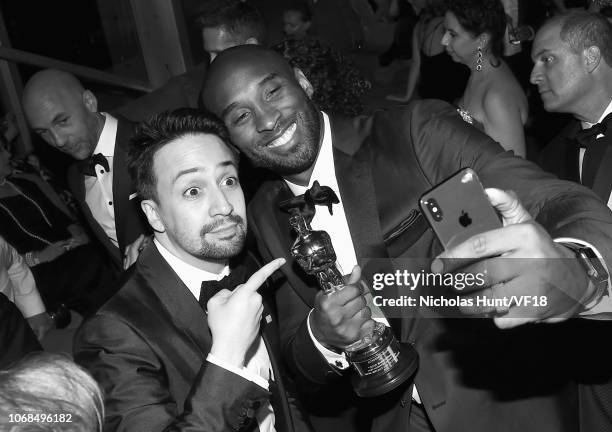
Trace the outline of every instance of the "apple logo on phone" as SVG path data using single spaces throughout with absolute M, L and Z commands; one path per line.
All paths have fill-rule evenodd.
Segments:
M 467 213 L 463 210 L 462 209 L 459 219 L 459 223 L 464 227 L 465 227 L 469 226 L 472 222 L 472 220 Z

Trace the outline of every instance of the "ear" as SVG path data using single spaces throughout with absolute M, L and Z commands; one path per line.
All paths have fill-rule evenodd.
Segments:
M 148 221 L 151 226 L 155 231 L 160 233 L 165 232 L 165 226 L 160 216 L 158 211 L 157 204 L 152 200 L 142 200 L 141 203 L 141 208 L 146 216 Z
M 601 62 L 601 52 L 598 46 L 591 46 L 583 51 L 583 56 L 585 65 L 588 72 L 593 72 Z
M 309 98 L 312 98 L 313 92 L 314 94 L 314 89 L 312 85 L 301 70 L 299 68 L 295 67 L 293 68 L 294 72 L 294 75 L 296 79 L 304 91 L 305 91 Z
M 256 37 L 249 37 L 244 43 L 244 44 L 249 45 L 249 44 L 254 45 L 260 45 L 260 43 Z
M 90 91 L 85 89 L 82 95 L 83 102 L 84 104 L 90 112 L 94 112 L 94 113 L 98 111 L 98 106 L 97 99 L 94 94 Z

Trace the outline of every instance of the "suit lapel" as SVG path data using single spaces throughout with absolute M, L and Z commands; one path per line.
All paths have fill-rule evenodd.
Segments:
M 580 149 L 575 140 L 575 136 L 580 129 L 580 122 L 576 120 L 573 120 L 573 124 L 570 126 L 565 143 L 564 156 L 565 154 L 565 164 L 564 168 L 566 175 L 566 179 L 579 183 L 581 184 L 579 168 L 579 157 Z
M 293 431 L 291 412 L 286 396 L 286 390 L 284 385 L 282 367 L 278 361 L 281 357 L 280 345 L 279 344 L 280 337 L 273 317 L 274 315 L 264 300 L 264 309 L 261 324 L 261 330 L 262 338 L 267 350 L 274 379 L 269 381 L 271 396 L 271 402 L 275 415 L 275 427 L 277 431 Z
M 604 140 L 607 147 L 594 179 L 593 190 L 602 200 L 606 204 L 608 203 L 612 189 L 612 169 L 609 168 L 612 167 L 612 137 L 603 136 L 600 140 Z
M 331 124 L 335 172 L 356 254 L 359 260 L 375 257 L 384 259 L 389 258 L 381 227 L 379 210 L 371 167 L 371 152 L 369 146 L 361 146 L 363 139 L 347 119 L 333 118 Z
M 392 273 L 393 269 L 387 252 L 381 227 L 379 211 L 370 164 L 371 155 L 369 147 L 360 145 L 363 140 L 349 121 L 341 118 L 334 118 L 331 122 L 332 134 L 332 142 L 334 146 L 334 161 L 336 176 L 342 200 L 358 263 L 362 268 L 363 277 L 370 287 L 375 273 Z M 401 322 L 396 317 L 397 308 L 381 307 L 398 338 L 400 337 Z M 385 287 L 384 296 L 391 298 L 398 297 L 397 286 Z M 350 154 L 342 150 L 340 146 L 350 152 L 354 150 L 355 154 Z
M 334 147 L 334 160 L 337 180 L 341 194 L 347 220 L 355 248 L 356 255 L 361 259 L 372 257 L 388 258 L 381 228 L 372 175 L 369 165 L 362 158 L 350 157 Z
M 280 337 L 275 319 L 276 314 L 273 308 L 269 307 L 268 297 L 272 295 L 271 287 L 266 280 L 260 291 L 263 297 L 263 311 L 260 323 L 260 332 L 262 339 L 267 351 L 274 379 L 269 381 L 271 397 L 271 403 L 273 407 L 275 415 L 275 429 L 279 432 L 286 432 L 293 431 L 291 411 L 287 400 L 285 386 L 283 380 L 284 375 L 282 364 L 277 360 L 281 358 Z M 261 263 L 257 259 L 248 249 L 240 258 L 242 265 L 246 266 L 248 276 L 252 275 L 261 267 Z
M 126 167 L 127 151 L 127 144 L 134 131 L 132 124 L 123 119 L 119 118 L 115 143 L 113 161 L 113 197 L 115 209 L 115 224 L 117 239 L 121 253 L 123 253 L 127 245 L 143 232 L 142 223 L 138 217 L 140 210 L 135 199 L 130 200 L 130 196 L 134 190 L 130 176 Z
M 198 303 L 196 299 L 174 271 L 159 253 L 154 244 L 150 244 L 141 254 L 137 263 L 137 268 L 144 278 L 149 288 L 159 299 L 177 328 L 189 337 L 200 353 L 202 360 L 207 355 L 212 344 L 212 340 L 205 313 Z
M 90 209 L 85 200 L 85 177 L 77 168 L 77 164 L 72 164 L 69 169 L 68 180 L 72 191 L 89 226 L 100 242 L 107 250 L 112 259 L 113 263 L 117 269 L 121 269 L 122 267 L 121 257 L 118 248 L 111 242 L 103 229 L 93 216 Z

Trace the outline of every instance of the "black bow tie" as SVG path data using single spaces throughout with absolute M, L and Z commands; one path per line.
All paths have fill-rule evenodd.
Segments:
M 607 131 L 609 124 L 612 120 L 612 113 L 606 116 L 601 122 L 594 124 L 591 128 L 583 129 L 576 134 L 575 139 L 578 146 L 585 149 L 582 164 L 582 168 L 581 183 L 589 188 L 593 188 L 596 176 L 600 169 L 601 163 L 607 150 L 607 144 L 609 140 L 605 139 L 596 139 L 599 134 L 605 135 Z
M 247 267 L 243 265 L 237 267 L 231 271 L 231 273 L 218 281 L 214 280 L 203 281 L 201 287 L 200 295 L 198 301 L 202 308 L 206 310 L 206 305 L 209 300 L 220 291 L 224 289 L 231 291 L 235 289 L 239 285 L 244 283 L 247 279 Z
M 601 134 L 605 135 L 609 124 L 612 120 L 612 113 L 606 116 L 601 122 L 595 124 L 589 128 L 580 130 L 576 135 L 575 138 L 577 142 L 581 148 L 586 148 L 597 139 L 597 136 Z
M 85 175 L 89 176 L 96 177 L 95 165 L 100 165 L 107 171 L 105 172 L 110 172 L 110 169 L 108 161 L 106 157 L 100 153 L 96 153 L 89 158 L 82 161 L 79 164 L 80 171 Z
M 315 205 L 324 205 L 328 207 L 329 212 L 333 215 L 332 205 L 340 202 L 335 192 L 330 187 L 324 186 L 320 186 L 319 182 L 315 181 L 310 189 L 309 189 L 302 195 L 291 198 L 280 203 L 281 210 L 288 212 L 292 209 L 296 208 L 299 209 L 301 215 L 309 222 L 312 220 L 316 211 Z

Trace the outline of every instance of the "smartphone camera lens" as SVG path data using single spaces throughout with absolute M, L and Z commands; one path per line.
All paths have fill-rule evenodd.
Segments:
M 435 221 L 438 222 L 442 220 L 443 218 L 443 213 L 436 200 L 432 198 L 430 198 L 427 202 L 426 204 L 429 211 Z

